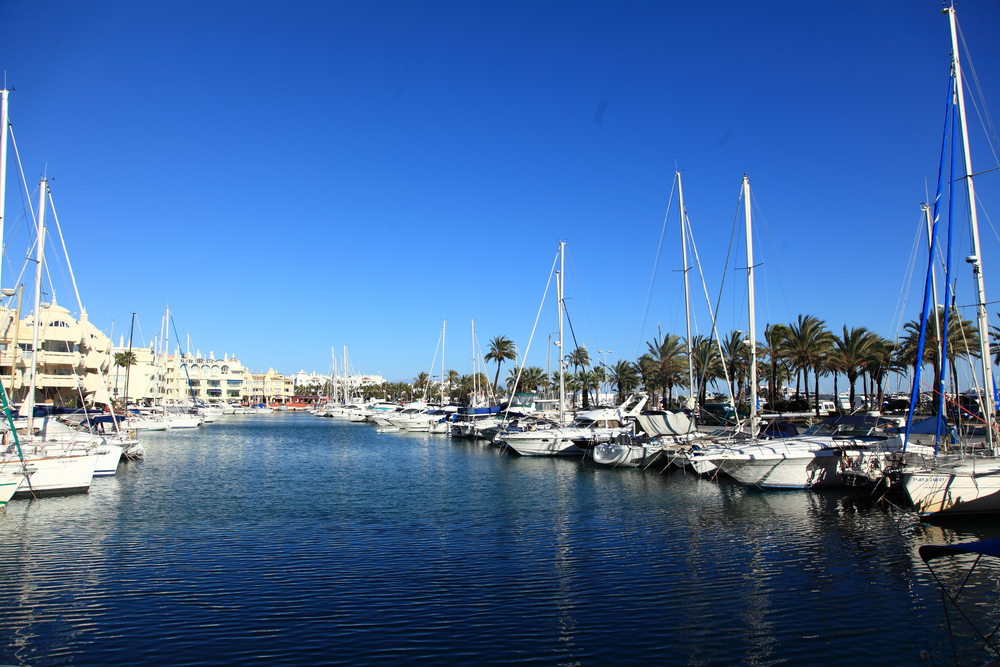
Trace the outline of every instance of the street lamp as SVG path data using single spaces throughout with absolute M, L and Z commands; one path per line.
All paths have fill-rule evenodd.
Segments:
M 601 363 L 603 367 L 607 368 L 607 355 L 614 353 L 610 350 L 597 350 L 597 354 L 605 356 Z M 600 403 L 600 395 L 598 398 Z M 600 390 L 599 393 L 600 394 Z

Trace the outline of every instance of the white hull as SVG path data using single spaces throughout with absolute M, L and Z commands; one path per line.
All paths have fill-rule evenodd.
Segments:
M 20 471 L 20 465 L 9 464 L 9 470 L 0 468 L 0 509 L 5 508 L 6 504 L 14 495 L 23 482 L 26 477 Z
M 834 486 L 842 483 L 840 472 L 840 458 L 834 450 L 824 450 L 816 452 L 807 452 L 797 455 L 793 453 L 777 458 L 755 459 L 744 459 L 726 458 L 719 461 L 718 466 L 723 472 L 742 484 L 774 489 L 804 489 L 827 485 Z
M 97 450 L 97 461 L 93 475 L 95 476 L 112 476 L 116 474 L 117 468 L 123 453 L 123 446 L 110 444 L 101 446 Z
M 592 451 L 592 459 L 595 464 L 608 467 L 647 467 L 663 453 L 663 448 L 659 446 L 623 444 L 613 442 L 599 444 Z
M 529 437 L 517 437 L 510 435 L 505 439 L 504 444 L 522 456 L 580 456 L 585 452 L 570 439 L 558 436 L 549 431 L 550 435 L 537 434 Z
M 903 472 L 903 484 L 907 494 L 921 517 L 929 518 L 1000 513 L 1000 460 L 995 457 L 985 457 L 980 459 L 972 458 L 953 463 Z
M 98 457 L 92 453 L 87 455 L 77 455 L 29 458 L 25 458 L 25 465 L 31 472 L 27 480 L 19 486 L 14 498 L 30 498 L 34 496 L 88 492 L 92 480 Z

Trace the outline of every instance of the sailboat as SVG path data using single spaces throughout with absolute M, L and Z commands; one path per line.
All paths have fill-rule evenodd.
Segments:
M 16 461 L 32 470 L 29 482 L 18 487 L 13 497 L 29 497 L 48 494 L 58 494 L 88 491 L 99 460 L 98 448 L 92 443 L 47 441 L 35 428 L 35 394 L 37 379 L 40 347 L 38 330 L 40 321 L 41 305 L 40 301 L 45 239 L 45 206 L 48 193 L 48 180 L 43 177 L 40 183 L 40 198 L 38 210 L 35 266 L 34 309 L 31 360 L 28 369 L 30 378 L 28 392 L 21 407 L 24 420 L 23 435 L 17 432 L 13 419 L 9 419 L 5 426 L 11 431 L 4 434 L 4 441 L 11 439 L 13 444 L 4 451 L 0 463 L 0 467 L 7 468 Z M 119 446 L 115 451 L 120 459 L 122 450 Z
M 844 462 L 899 451 L 903 445 L 900 438 L 892 438 L 885 428 L 891 422 L 868 416 L 833 417 L 817 424 L 801 436 L 771 439 L 762 434 L 757 396 L 754 279 L 750 186 L 748 177 L 743 175 L 742 194 L 745 213 L 750 361 L 750 408 L 749 427 L 744 440 L 719 443 L 688 451 L 687 461 L 697 472 L 714 474 L 720 471 L 742 484 L 767 489 L 806 489 L 825 486 L 840 486 L 844 484 Z
M 614 467 L 648 467 L 666 455 L 671 456 L 663 463 L 668 463 L 679 456 L 682 450 L 687 448 L 697 433 L 694 424 L 685 412 L 656 411 L 640 411 L 636 416 L 637 423 L 648 438 L 634 442 L 631 438 L 621 438 L 611 442 L 598 444 L 591 452 L 591 460 L 599 466 Z M 689 278 L 688 280 L 687 220 L 684 202 L 681 172 L 677 171 L 675 175 L 678 191 L 683 267 L 682 271 L 685 299 L 687 358 L 689 395 L 697 395 L 694 379 Z
M 514 431 L 505 431 L 497 435 L 494 442 L 523 456 L 582 456 L 587 448 L 599 443 L 613 441 L 622 436 L 631 436 L 633 432 L 632 425 L 627 419 L 628 402 L 616 408 L 599 408 L 578 413 L 572 423 L 567 424 L 565 409 L 565 369 L 568 363 L 564 354 L 564 306 L 565 242 L 559 242 L 559 269 L 556 280 L 559 334 L 558 347 L 560 351 L 559 368 L 559 413 L 557 425 L 549 429 Z M 632 408 L 633 413 L 640 410 L 644 401 Z
M 957 113 L 962 135 L 964 178 L 969 206 L 972 247 L 972 255 L 966 260 L 971 264 L 977 288 L 977 310 L 983 389 L 986 395 L 981 402 L 987 441 L 987 455 L 965 454 L 957 457 L 939 456 L 925 459 L 924 465 L 910 465 L 903 468 L 901 476 L 905 491 L 921 518 L 930 519 L 972 515 L 990 515 L 1000 513 L 1000 458 L 997 454 L 994 412 L 992 357 L 989 344 L 984 281 L 978 229 L 977 207 L 966 117 L 962 69 L 959 54 L 957 16 L 953 5 L 942 10 L 949 18 L 952 53 L 951 77 L 953 82 L 952 111 Z

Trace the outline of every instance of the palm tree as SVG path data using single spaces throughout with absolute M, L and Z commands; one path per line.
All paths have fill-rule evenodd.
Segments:
M 483 359 L 488 362 L 495 361 L 497 365 L 493 386 L 495 393 L 497 390 L 501 365 L 506 360 L 515 360 L 517 357 L 517 351 L 516 346 L 513 341 L 503 336 L 500 336 L 492 338 L 489 345 L 489 350 Z
M 834 337 L 835 357 L 839 371 L 846 375 L 850 386 L 849 395 L 849 406 L 852 411 L 855 404 L 857 378 L 864 368 L 871 355 L 877 337 L 864 327 L 859 327 L 850 329 L 844 324 L 842 336 Z
M 901 364 L 911 367 L 916 371 L 918 367 L 928 363 L 932 365 L 933 377 L 932 391 L 935 395 L 939 395 L 942 382 L 940 356 L 940 344 L 936 327 L 932 321 L 927 323 L 923 356 L 919 361 L 916 357 L 919 340 L 920 324 L 918 319 L 904 324 L 905 335 L 897 350 L 897 358 Z M 951 378 L 956 391 L 958 386 L 956 360 L 964 358 L 979 358 L 980 354 L 978 347 L 969 344 L 978 335 L 972 321 L 962 318 L 956 307 L 949 312 L 947 358 L 951 371 Z M 940 308 L 932 317 L 937 316 L 940 326 L 943 326 L 944 309 Z M 938 413 L 938 401 L 933 400 L 933 415 Z
M 784 356 L 787 343 L 788 331 L 787 326 L 780 324 L 767 324 L 764 331 L 764 345 L 762 357 L 767 359 L 768 393 L 768 402 L 773 406 L 779 397 L 780 381 L 778 370 Z
M 530 366 L 522 369 L 516 368 L 512 368 L 509 373 L 506 382 L 509 391 L 512 396 L 517 391 L 537 391 L 539 386 L 543 384 L 545 379 L 545 374 L 544 370 L 536 366 Z M 520 371 L 520 380 L 517 376 Z
M 615 386 L 618 396 L 618 403 L 620 404 L 624 402 L 626 395 L 631 393 L 639 384 L 640 379 L 638 367 L 634 363 L 624 360 L 620 360 L 610 369 L 609 380 L 611 384 Z
M 126 368 L 137 363 L 137 358 L 135 352 L 131 351 L 122 351 L 114 354 L 114 364 L 117 366 Z
M 818 386 L 819 376 L 823 369 L 823 359 L 832 347 L 833 337 L 823 321 L 811 315 L 798 315 L 796 322 L 788 324 L 787 355 L 797 373 L 801 371 L 806 387 L 806 398 L 809 398 L 808 383 L 808 373 L 811 369 L 815 375 L 815 395 L 816 405 L 818 411 Z M 798 374 L 796 384 L 797 394 L 799 389 Z
M 647 355 L 655 364 L 655 370 L 657 383 L 663 390 L 664 407 L 668 407 L 672 401 L 672 391 L 674 386 L 684 382 L 684 372 L 686 368 L 686 346 L 683 339 L 676 335 L 667 333 L 660 339 L 647 342 Z
M 582 392 L 582 409 L 587 411 L 590 407 L 590 388 L 598 385 L 600 381 L 600 375 L 593 369 L 583 368 L 573 375 L 576 384 Z
M 743 393 L 742 388 L 749 383 L 743 380 L 748 377 L 749 361 L 749 348 L 743 331 L 733 330 L 722 341 L 722 349 L 726 364 L 726 368 L 729 376 L 729 389 L 735 403 L 741 403 Z
M 714 340 L 705 336 L 697 335 L 692 340 L 692 362 L 695 374 L 698 379 L 699 394 L 698 399 L 698 405 L 703 406 L 706 400 L 708 384 L 713 384 L 724 375 L 718 349 Z
M 460 374 L 456 370 L 452 369 L 446 373 L 447 394 L 450 398 L 454 387 L 458 385 L 460 378 Z

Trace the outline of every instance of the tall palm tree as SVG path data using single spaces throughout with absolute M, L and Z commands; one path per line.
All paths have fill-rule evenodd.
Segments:
M 483 359 L 487 362 L 495 361 L 497 365 L 495 376 L 493 384 L 494 392 L 497 392 L 500 370 L 502 363 L 507 360 L 515 360 L 517 357 L 517 351 L 515 343 L 509 339 L 503 336 L 497 336 L 490 340 L 489 346 L 489 350 Z
M 800 315 L 795 322 L 788 325 L 787 349 L 787 355 L 797 372 L 801 372 L 805 384 L 807 400 L 809 396 L 808 383 L 808 374 L 810 370 L 814 372 L 815 380 L 815 390 L 814 394 L 818 394 L 818 386 L 819 376 L 823 369 L 823 359 L 832 347 L 833 341 L 833 336 L 826 327 L 825 322 L 812 315 Z M 818 395 L 815 395 L 816 405 L 818 411 Z M 797 375 L 796 388 L 798 393 L 799 384 Z
M 131 351 L 122 351 L 114 354 L 114 365 L 126 368 L 137 363 L 137 359 L 135 352 Z
M 672 401 L 672 391 L 674 386 L 685 382 L 684 374 L 686 370 L 686 345 L 683 338 L 673 334 L 667 333 L 660 338 L 647 342 L 647 355 L 656 365 L 657 382 L 659 387 L 662 388 L 665 407 L 669 407 Z
M 635 363 L 623 360 L 619 360 L 611 369 L 608 378 L 611 384 L 616 388 L 619 404 L 623 403 L 626 396 L 632 392 L 638 386 L 640 381 L 639 370 Z
M 936 396 L 941 386 L 940 344 L 937 332 L 938 328 L 932 321 L 927 323 L 923 359 L 917 360 L 917 349 L 919 344 L 920 320 L 907 322 L 903 327 L 905 334 L 898 347 L 897 356 L 899 362 L 915 369 L 926 364 L 931 364 L 933 376 L 932 389 Z M 947 359 L 951 370 L 951 378 L 956 391 L 958 386 L 956 362 L 960 359 L 980 357 L 979 347 L 973 343 L 977 336 L 976 328 L 971 321 L 961 317 L 957 309 L 953 308 L 949 314 Z M 943 327 L 943 319 L 944 311 L 943 307 L 930 317 L 938 317 L 938 325 Z M 932 410 L 935 415 L 938 410 L 938 400 L 934 399 Z
M 460 379 L 460 374 L 456 370 L 452 369 L 447 372 L 446 376 L 446 380 L 447 394 L 450 397 L 452 394 L 453 388 L 457 386 Z
M 600 381 L 600 376 L 594 368 L 583 368 L 573 375 L 576 384 L 582 392 L 582 409 L 587 411 L 590 407 L 590 388 L 598 385 Z
M 784 324 L 765 325 L 764 336 L 763 358 L 767 359 L 768 393 L 768 402 L 774 405 L 780 395 L 780 387 L 779 368 L 782 364 L 787 343 L 788 329 Z
M 722 349 L 726 364 L 730 385 L 729 389 L 735 403 L 741 403 L 743 396 L 743 388 L 749 384 L 747 380 L 749 367 L 749 347 L 743 331 L 733 330 L 722 341 Z
M 707 395 L 707 388 L 709 384 L 714 385 L 718 379 L 724 377 L 721 361 L 715 341 L 711 338 L 697 334 L 692 340 L 692 363 L 696 377 L 699 391 L 698 406 L 704 406 Z
M 846 375 L 849 383 L 849 406 L 852 411 L 855 405 L 856 389 L 856 381 L 870 359 L 877 337 L 864 327 L 850 328 L 844 325 L 842 335 L 834 337 L 835 354 L 839 370 Z
M 509 391 L 512 396 L 517 391 L 536 391 L 545 379 L 545 374 L 544 370 L 536 366 L 530 366 L 522 369 L 516 368 L 512 368 L 509 373 L 506 382 Z M 520 371 L 520 380 L 517 376 Z

